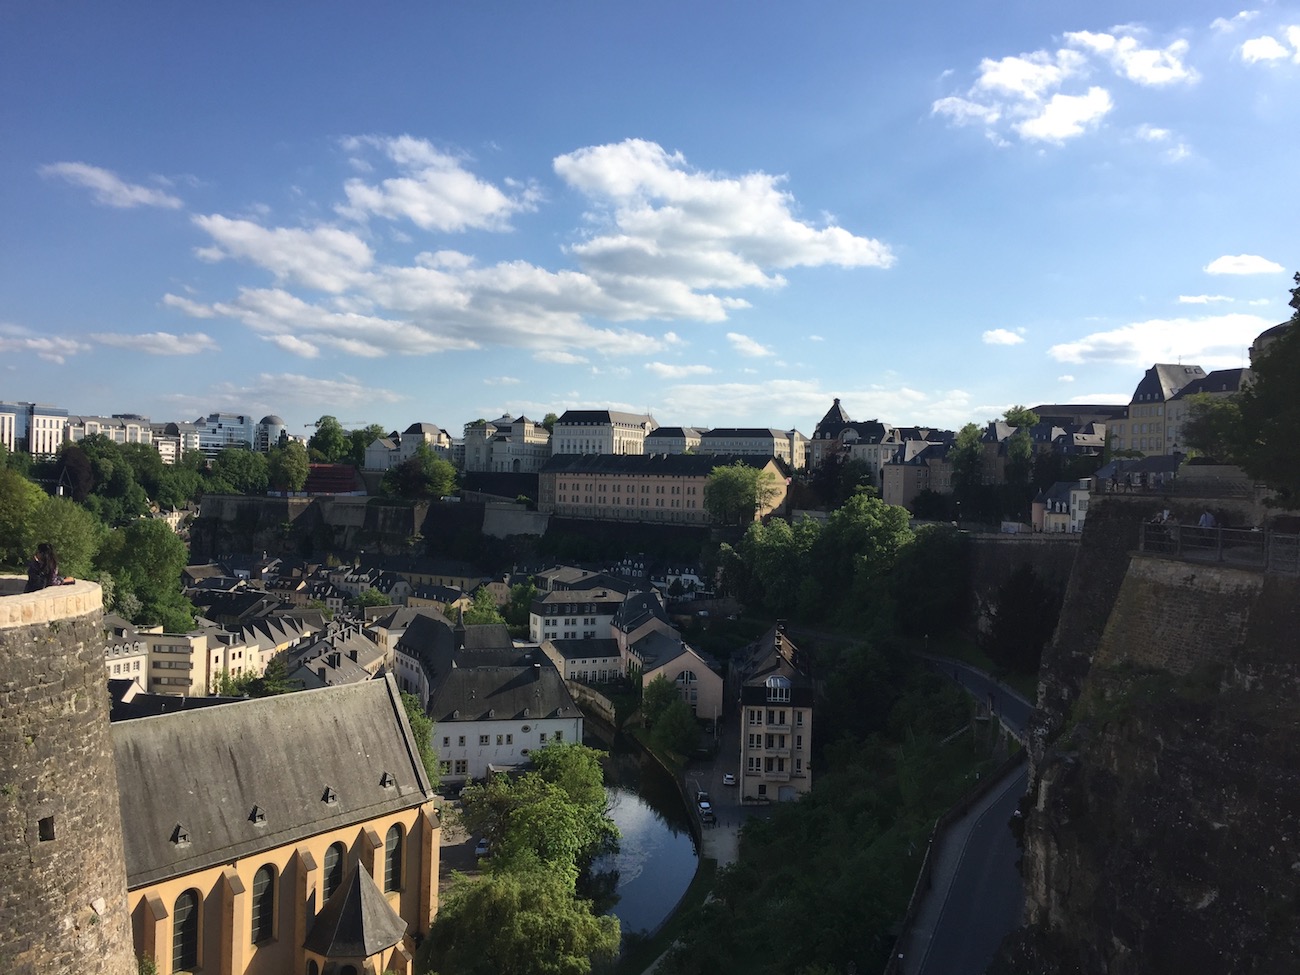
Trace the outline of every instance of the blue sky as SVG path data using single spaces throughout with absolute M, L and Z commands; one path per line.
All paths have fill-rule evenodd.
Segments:
M 812 427 L 837 395 L 853 418 L 952 426 L 990 418 L 1014 403 L 1124 401 L 1153 361 L 1196 362 L 1208 369 L 1241 365 L 1252 336 L 1287 317 L 1291 274 L 1300 267 L 1295 175 L 1300 144 L 1300 5 L 949 0 L 919 4 L 657 3 L 49 3 L 15 0 L 0 11 L 0 399 L 52 402 L 78 413 L 142 412 L 155 420 L 190 419 L 217 410 L 280 415 L 296 427 L 329 412 L 348 425 L 434 422 L 457 433 L 472 418 L 597 406 L 651 412 L 664 425 Z

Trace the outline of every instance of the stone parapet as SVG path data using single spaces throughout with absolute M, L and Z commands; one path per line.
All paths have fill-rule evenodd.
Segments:
M 82 616 L 94 612 L 103 612 L 102 589 L 97 583 L 79 580 L 71 584 L 49 588 L 31 593 L 22 592 L 26 582 L 25 576 L 0 576 L 0 629 L 44 623 Z

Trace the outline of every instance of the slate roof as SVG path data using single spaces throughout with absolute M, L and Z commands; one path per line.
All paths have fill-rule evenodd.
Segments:
M 635 425 L 641 425 L 647 422 L 654 423 L 653 418 L 646 414 L 636 414 L 606 410 L 566 410 L 564 414 L 558 418 L 557 425 L 623 423 Z
M 607 474 L 689 476 L 707 477 L 715 467 L 738 463 L 763 470 L 774 458 L 757 455 L 729 454 L 647 454 L 637 455 L 615 454 L 554 454 L 540 470 L 541 474 Z
M 617 660 L 620 656 L 617 640 L 609 639 L 589 638 L 587 639 L 554 639 L 547 641 L 559 654 L 564 660 L 581 659 L 610 658 Z
M 630 632 L 655 617 L 671 626 L 671 622 L 657 595 L 645 592 L 631 593 L 614 615 L 611 625 L 624 632 Z
M 1180 390 L 1190 382 L 1205 377 L 1205 371 L 1198 365 L 1166 364 L 1157 363 L 1147 370 L 1135 390 L 1132 398 L 1133 402 L 1163 402 L 1169 400 Z
M 748 677 L 742 686 L 741 698 L 742 704 L 761 703 L 766 702 L 766 680 L 774 676 L 785 677 L 791 683 L 791 704 L 800 707 L 812 707 L 815 696 L 815 685 L 808 670 L 804 655 L 780 628 L 775 627 L 756 643 L 754 653 L 750 660 Z
M 1179 400 L 1201 393 L 1239 392 L 1249 381 L 1252 370 L 1245 368 L 1233 368 L 1213 371 L 1190 382 L 1178 391 L 1173 398 Z
M 701 428 L 676 427 L 660 427 L 645 436 L 647 443 L 656 439 L 674 439 L 700 437 L 707 431 Z
M 730 438 L 773 439 L 787 439 L 791 432 L 770 428 L 715 428 L 701 434 L 701 440 Z
M 332 829 L 351 826 L 428 802 L 433 796 L 408 725 L 395 679 L 388 678 L 125 721 L 111 726 L 122 818 L 128 886 L 132 889 L 246 857 Z M 380 784 L 385 771 L 396 779 L 390 787 Z M 254 807 L 264 813 L 264 821 L 255 822 Z M 178 829 L 188 839 L 177 843 Z
M 353 864 L 343 881 L 318 914 L 304 942 L 304 949 L 329 957 L 340 958 L 366 958 L 395 946 L 404 937 L 408 924 L 391 907 L 366 869 L 358 862 Z
M 687 653 L 687 647 L 680 638 L 673 637 L 656 630 L 652 631 L 633 643 L 629 649 L 644 663 L 646 670 L 658 668 Z
M 828 439 L 834 437 L 843 427 L 851 422 L 847 412 L 842 408 L 840 399 L 835 397 L 832 406 L 817 425 L 814 431 L 814 439 Z
M 575 716 L 579 713 L 558 671 L 539 651 L 533 664 L 519 666 L 486 666 L 454 668 L 431 695 L 428 710 L 435 722 L 519 719 L 526 716 L 533 718 Z

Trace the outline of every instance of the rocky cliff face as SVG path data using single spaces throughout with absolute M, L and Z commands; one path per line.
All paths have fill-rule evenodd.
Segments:
M 1138 973 L 1292 973 L 1300 961 L 1300 686 L 1300 580 L 1222 567 L 1133 555 L 1142 508 L 1117 501 L 1093 508 L 1058 631 L 1045 660 L 1031 749 L 1033 775 L 1025 831 L 1026 927 L 1006 954 L 1011 967 L 1023 972 Z

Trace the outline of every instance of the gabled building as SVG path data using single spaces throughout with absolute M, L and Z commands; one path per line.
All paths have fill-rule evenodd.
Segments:
M 437 910 L 440 833 L 433 791 L 420 762 L 395 682 L 380 681 L 185 710 L 113 724 L 112 733 L 125 852 L 129 910 L 137 955 L 152 958 L 159 975 L 198 971 L 254 975 L 276 972 L 410 972 L 415 946 L 428 933 Z
M 922 440 L 908 440 L 894 447 L 894 453 L 882 466 L 881 483 L 882 500 L 887 504 L 910 507 L 918 494 L 926 490 L 944 494 L 950 493 L 952 489 L 952 467 L 949 457 L 951 447 L 950 443 L 935 443 Z
M 553 742 L 582 742 L 583 718 L 554 665 L 540 650 L 532 650 L 510 662 L 474 662 L 471 655 L 465 666 L 456 665 L 438 682 L 427 709 L 436 726 L 435 739 L 444 780 L 453 783 L 484 778 L 491 772 L 521 768 L 529 762 L 530 751 Z
M 1116 420 L 1108 432 L 1113 436 L 1112 447 L 1118 451 L 1135 451 L 1144 455 L 1173 454 L 1174 442 L 1167 423 L 1167 405 L 1184 387 L 1206 377 L 1205 371 L 1198 365 L 1168 364 L 1157 363 L 1147 370 L 1135 390 L 1124 419 Z
M 573 640 L 610 638 L 613 619 L 626 598 L 622 592 L 606 588 L 584 590 L 564 590 L 542 593 L 530 605 L 529 626 L 529 638 L 539 645 L 545 640 Z
M 815 685 L 800 650 L 792 643 L 779 624 L 755 645 L 741 692 L 740 794 L 745 801 L 786 801 L 795 799 L 812 788 L 811 749 L 815 696 Z
M 546 427 L 522 415 L 515 418 L 504 415 L 495 421 L 476 421 L 464 426 L 464 470 L 474 472 L 536 473 L 551 455 L 551 433 Z
M 1077 481 L 1058 482 L 1039 492 L 1031 504 L 1031 522 L 1033 531 L 1045 533 L 1080 533 L 1086 520 L 1090 496 L 1090 478 Z
M 675 454 L 682 454 L 698 450 L 704 430 L 691 427 L 659 427 L 646 435 L 644 442 L 644 452 L 648 454 L 656 453 Z
M 1166 428 L 1169 445 L 1168 453 L 1187 453 L 1187 448 L 1184 427 L 1189 415 L 1189 409 L 1194 396 L 1203 395 L 1218 399 L 1227 399 L 1237 396 L 1250 382 L 1252 370 L 1245 368 L 1214 370 L 1200 378 L 1193 380 L 1179 390 L 1166 404 Z

